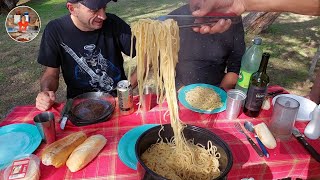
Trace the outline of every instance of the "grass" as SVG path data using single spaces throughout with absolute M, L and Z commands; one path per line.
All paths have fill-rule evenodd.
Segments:
M 271 79 L 271 84 L 278 84 L 284 87 L 293 93 L 302 95 L 308 93 L 311 83 L 307 82 L 308 76 L 308 70 L 310 66 L 310 62 L 319 44 L 320 34 L 320 18 L 305 16 L 300 16 L 287 13 L 281 15 L 277 21 L 264 33 L 260 35 L 263 38 L 264 50 L 271 52 L 272 56 L 268 68 L 268 73 Z M 15 106 L 19 105 L 34 104 L 36 95 L 39 91 L 39 79 L 42 73 L 42 68 L 36 61 L 39 49 L 42 32 L 46 24 L 51 20 L 59 17 L 68 13 L 65 4 L 66 0 L 31 0 L 27 5 L 31 7 L 37 11 L 41 19 L 41 30 L 38 36 L 32 41 L 28 43 L 18 43 L 12 40 L 7 34 L 4 28 L 0 29 L 0 103 L 0 120 Z M 167 13 L 184 4 L 185 0 L 121 0 L 116 3 L 109 3 L 107 11 L 111 13 L 115 13 L 129 23 L 141 18 L 153 18 Z M 60 82 L 60 87 L 57 93 L 58 97 L 58 101 L 63 101 L 65 97 L 65 86 L 62 78 Z M 248 46 L 252 36 L 246 34 L 246 40 Z M 5 22 L 5 15 L 0 15 L 0 22 Z

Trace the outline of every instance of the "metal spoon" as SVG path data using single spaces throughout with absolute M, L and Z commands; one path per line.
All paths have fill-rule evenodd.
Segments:
M 253 133 L 254 133 L 254 135 L 264 155 L 268 158 L 269 158 L 269 154 L 266 148 L 261 141 L 255 132 L 254 127 L 252 123 L 248 121 L 247 120 L 244 124 L 244 126 L 246 129 L 247 130 Z

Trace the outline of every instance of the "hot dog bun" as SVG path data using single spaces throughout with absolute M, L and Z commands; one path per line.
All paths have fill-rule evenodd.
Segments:
M 67 136 L 59 140 L 54 142 L 48 146 L 42 151 L 41 158 L 43 164 L 48 166 L 52 165 L 57 168 L 65 164 L 69 156 L 75 148 L 85 141 L 87 137 L 85 133 L 81 131 L 80 132 L 74 133 Z
M 256 125 L 255 124 L 254 128 L 256 132 L 256 133 L 260 139 L 263 144 L 268 148 L 270 149 L 274 149 L 277 145 L 276 141 L 274 137 L 270 131 L 265 123 L 261 123 Z
M 72 152 L 66 163 L 67 166 L 71 172 L 75 172 L 81 169 L 94 159 L 105 145 L 107 141 L 107 139 L 103 136 L 99 134 L 97 135 L 93 135 L 88 138 Z

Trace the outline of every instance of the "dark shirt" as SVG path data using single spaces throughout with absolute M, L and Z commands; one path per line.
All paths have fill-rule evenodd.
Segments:
M 70 15 L 67 15 L 49 22 L 44 31 L 42 38 L 38 60 L 39 63 L 45 66 L 56 68 L 60 68 L 61 67 L 64 79 L 67 86 L 67 98 L 72 98 L 83 93 L 93 91 L 102 91 L 107 92 L 114 91 L 118 82 L 121 80 L 127 79 L 124 72 L 123 63 L 122 52 L 127 55 L 130 55 L 131 35 L 131 31 L 130 26 L 121 19 L 115 15 L 107 13 L 107 19 L 105 20 L 101 29 L 87 32 L 82 31 L 77 28 L 72 21 Z
M 223 33 L 209 34 L 204 35 L 193 31 L 192 28 L 180 28 L 180 42 L 179 61 L 176 67 L 176 83 L 177 89 L 188 84 L 201 83 L 216 85 L 218 86 L 221 82 L 225 74 L 225 70 L 229 72 L 239 73 L 241 64 L 241 59 L 245 51 L 244 32 L 242 21 L 240 23 L 234 24 L 230 28 L 230 29 Z M 190 15 L 189 5 L 185 5 L 171 12 L 170 14 L 185 15 Z

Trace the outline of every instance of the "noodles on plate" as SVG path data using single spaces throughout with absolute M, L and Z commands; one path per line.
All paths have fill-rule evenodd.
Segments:
M 204 87 L 199 87 L 199 86 L 187 92 L 186 93 L 186 101 L 193 107 L 201 110 L 205 110 L 210 111 L 214 109 L 222 107 L 223 105 L 220 97 L 213 89 Z

